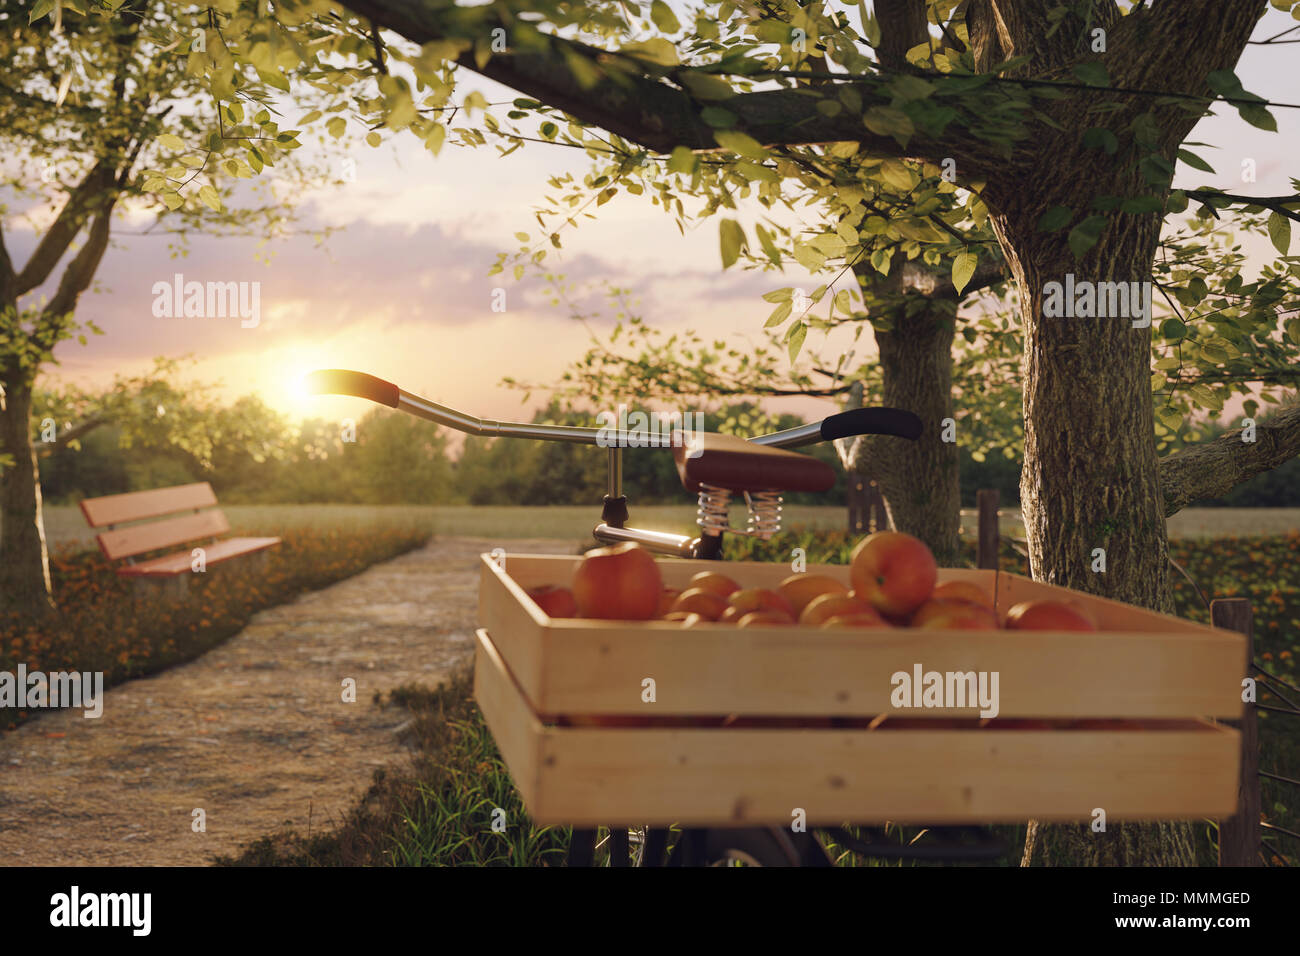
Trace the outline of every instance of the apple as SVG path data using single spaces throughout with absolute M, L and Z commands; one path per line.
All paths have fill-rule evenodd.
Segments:
M 741 628 L 760 626 L 791 626 L 795 623 L 792 617 L 781 612 L 757 610 L 745 613 L 737 619 L 737 626 Z
M 730 577 L 716 572 L 708 571 L 701 571 L 694 575 L 688 583 L 687 588 L 698 588 L 713 592 L 724 598 L 736 591 L 740 590 L 740 585 Z
M 672 609 L 672 606 L 677 598 L 681 593 L 681 589 L 668 588 L 664 588 L 661 592 L 655 617 L 662 618 Z
M 798 573 L 785 578 L 778 587 L 779 593 L 789 602 L 796 617 L 802 614 L 804 608 L 816 598 L 824 594 L 833 593 L 847 593 L 848 587 L 827 575 Z
M 699 614 L 700 616 L 715 622 L 727 607 L 727 600 L 714 592 L 694 587 L 682 592 L 673 603 L 672 610 Z
M 678 623 L 687 628 L 695 626 L 705 619 L 701 617 L 698 613 L 683 611 L 672 611 L 664 616 L 664 620 L 670 622 Z
M 920 540 L 903 532 L 881 531 L 869 535 L 857 544 L 852 554 L 850 573 L 854 593 L 885 615 L 903 616 L 911 613 L 930 597 L 937 580 L 937 564 L 929 548 Z
M 931 595 L 932 599 L 939 599 L 964 601 L 992 609 L 995 608 L 993 597 L 982 587 L 972 582 L 966 581 L 948 581 L 937 585 Z
M 962 600 L 936 598 L 925 602 L 912 616 L 909 626 L 945 629 L 997 630 L 1000 626 L 998 617 L 992 609 Z
M 572 591 L 564 587 L 549 585 L 526 590 L 528 595 L 547 616 L 555 618 L 567 618 L 576 617 L 578 613 L 576 602 Z
M 838 615 L 827 619 L 820 625 L 820 629 L 833 629 L 892 628 L 890 624 L 874 610 Z
M 656 616 L 663 585 L 660 569 L 651 554 L 633 542 L 625 542 L 588 552 L 579 563 L 574 574 L 572 588 L 580 616 L 587 618 L 625 620 L 648 620 Z
M 831 618 L 851 614 L 875 613 L 871 605 L 849 593 L 829 593 L 816 598 L 805 607 L 799 618 L 799 623 L 805 626 L 818 627 Z
M 1008 629 L 1025 630 L 1087 631 L 1099 630 L 1094 621 L 1085 613 L 1073 605 L 1058 601 L 1044 600 L 1021 602 L 1008 611 L 1005 625 Z
M 769 612 L 783 614 L 793 623 L 795 619 L 795 614 L 789 602 L 778 592 L 760 588 L 749 588 L 734 592 L 726 600 L 732 612 L 731 617 L 737 620 L 746 614 L 755 611 Z

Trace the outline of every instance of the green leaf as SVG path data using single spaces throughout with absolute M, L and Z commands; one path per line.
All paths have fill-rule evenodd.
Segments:
M 1290 318 L 1285 325 L 1286 337 L 1296 346 L 1300 346 L 1300 318 Z
M 716 101 L 729 99 L 736 95 L 735 90 L 723 79 L 712 74 L 697 72 L 682 72 L 676 77 L 688 90 L 692 95 L 698 99 L 707 101 L 711 100 Z
M 797 322 L 792 324 L 790 332 L 787 337 L 790 363 L 793 363 L 798 355 L 806 338 L 807 332 L 807 325 L 802 322 Z
M 912 172 L 902 161 L 890 159 L 885 161 L 878 172 L 882 180 L 893 189 L 901 193 L 908 193 L 912 188 Z
M 764 328 L 770 328 L 781 324 L 790 316 L 792 309 L 792 303 L 788 298 L 786 301 L 779 303 L 770 315 L 765 324 Z
M 953 258 L 951 275 L 953 284 L 957 292 L 961 293 L 969 283 L 978 263 L 978 254 L 970 252 L 963 252 Z
M 376 148 L 380 146 L 383 139 L 377 131 L 372 131 L 367 134 L 365 140 L 370 146 Z
M 184 200 L 177 192 L 173 191 L 163 193 L 162 198 L 164 203 L 169 210 L 174 210 L 183 205 Z
M 186 145 L 182 139 L 174 134 L 166 133 L 159 135 L 156 140 L 158 144 L 164 148 L 172 150 L 181 150 L 186 148 Z
M 1110 83 L 1109 75 L 1105 66 L 1097 60 L 1078 64 L 1072 67 L 1073 74 L 1086 85 L 1098 87 L 1107 87 Z
M 1209 73 L 1206 77 L 1206 83 L 1214 93 L 1226 97 L 1232 97 L 1244 91 L 1241 82 L 1232 70 L 1218 70 Z
M 1274 132 L 1278 131 L 1276 120 L 1266 107 L 1255 104 L 1238 104 L 1238 111 L 1241 118 L 1251 125 L 1264 130 Z
M 670 157 L 667 168 L 670 173 L 691 174 L 695 170 L 697 161 L 694 152 L 688 147 L 680 145 L 674 148 Z
M 52 12 L 54 5 L 54 0 L 37 0 L 32 9 L 29 15 L 29 24 L 33 23 Z
M 725 129 L 734 127 L 738 119 L 735 114 L 723 108 L 715 106 L 710 106 L 700 110 L 700 116 L 703 121 L 715 129 Z
M 327 131 L 332 137 L 337 138 L 341 137 L 346 130 L 346 120 L 342 117 L 335 117 L 330 119 L 326 125 Z
M 1038 230 L 1044 232 L 1055 232 L 1069 224 L 1073 217 L 1073 213 L 1069 208 L 1061 206 L 1055 206 L 1048 209 L 1040 218 L 1037 225 Z
M 1156 418 L 1169 429 L 1176 431 L 1183 422 L 1183 416 L 1180 410 L 1173 406 L 1166 405 L 1156 409 Z
M 1274 211 L 1270 215 L 1267 221 L 1267 229 L 1270 240 L 1280 254 L 1287 255 L 1289 250 L 1291 228 L 1289 219 L 1278 212 Z
M 764 293 L 761 297 L 766 301 L 772 303 L 786 302 L 792 299 L 793 287 L 785 287 Z
M 1178 319 L 1174 318 L 1168 318 L 1161 324 L 1161 333 L 1164 338 L 1169 341 L 1176 341 L 1181 339 L 1186 336 L 1187 329 L 1186 325 Z M 1170 367 L 1174 367 L 1178 364 L 1176 357 Z
M 762 248 L 764 252 L 772 263 L 779 268 L 781 265 L 781 255 L 771 236 L 763 226 L 760 224 L 756 226 L 756 233 Z
M 1089 216 L 1071 230 L 1067 239 L 1068 244 L 1076 259 L 1081 259 L 1099 240 L 1106 223 L 1105 217 L 1099 216 Z
M 720 240 L 722 261 L 724 270 L 736 262 L 740 252 L 746 241 L 743 229 L 735 219 L 723 219 L 720 223 Z
M 914 134 L 915 128 L 911 119 L 906 113 L 894 107 L 878 105 L 869 108 L 863 118 L 864 125 L 873 132 L 879 135 L 892 137 L 903 144 Z
M 1119 208 L 1124 212 L 1130 214 L 1147 214 L 1161 211 L 1164 207 L 1161 199 L 1155 196 L 1141 196 L 1122 201 Z
M 220 197 L 216 189 L 211 185 L 203 185 L 198 192 L 198 199 L 214 211 L 221 211 L 221 206 Z
M 1103 149 L 1106 153 L 1111 155 L 1115 154 L 1118 148 L 1118 140 L 1114 133 L 1104 128 L 1090 128 L 1085 133 L 1082 141 L 1084 147 L 1092 149 L 1099 148 Z
M 681 29 L 679 20 L 669 6 L 662 0 L 653 0 L 650 16 L 656 27 L 666 33 L 676 33 Z
M 1215 170 L 1204 160 L 1195 154 L 1185 149 L 1179 149 L 1177 152 L 1177 158 L 1193 168 L 1209 173 L 1214 174 Z
M 768 158 L 769 154 L 754 138 L 742 132 L 736 131 L 725 131 L 719 130 L 714 133 L 715 139 L 722 147 L 747 158 L 761 161 Z

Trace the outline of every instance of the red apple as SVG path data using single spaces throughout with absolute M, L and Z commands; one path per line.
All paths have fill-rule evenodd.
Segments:
M 658 566 L 651 555 L 637 544 L 626 542 L 588 552 L 576 568 L 573 581 L 573 592 L 580 616 L 587 618 L 622 620 L 647 620 L 655 617 L 663 587 L 662 577 Z
M 661 592 L 657 607 L 656 617 L 663 618 L 672 608 L 672 606 L 681 593 L 680 589 L 664 588 Z
M 757 610 L 745 613 L 738 618 L 736 626 L 743 628 L 761 626 L 791 626 L 795 623 L 792 617 L 781 612 Z
M 992 609 L 995 607 L 993 598 L 983 587 L 968 581 L 948 581 L 937 585 L 931 595 L 932 599 L 940 599 L 964 601 Z
M 847 593 L 849 589 L 842 583 L 826 575 L 802 573 L 797 573 L 788 577 L 781 582 L 778 589 L 780 594 L 789 602 L 796 617 L 800 615 L 809 603 L 816 598 L 829 593 Z
M 937 579 L 937 564 L 928 547 L 918 539 L 902 532 L 882 531 L 867 536 L 855 548 L 852 554 L 850 573 L 855 595 L 868 602 L 883 614 L 898 616 L 910 614 L 930 597 Z
M 711 621 L 716 621 L 727 607 L 727 601 L 715 592 L 693 587 L 682 592 L 673 603 L 671 610 L 675 612 L 682 612 L 695 613 Z
M 784 614 L 792 623 L 795 619 L 794 611 L 789 602 L 778 592 L 760 588 L 750 588 L 733 592 L 727 599 L 728 606 L 734 610 L 736 620 L 750 612 L 759 611 Z
M 928 600 L 912 616 L 909 626 L 937 629 L 955 629 L 994 630 L 999 629 L 999 621 L 995 612 L 989 608 L 961 600 L 939 599 Z
M 1047 600 L 1038 600 L 1019 603 L 1008 611 L 1005 625 L 1008 629 L 1027 630 L 1083 631 L 1094 631 L 1098 629 L 1094 621 L 1080 609 L 1064 602 Z
M 838 615 L 827 619 L 820 625 L 821 629 L 869 629 L 892 628 L 891 624 L 873 610 Z
M 698 588 L 716 593 L 725 599 L 734 592 L 740 590 L 740 585 L 730 577 L 716 572 L 708 571 L 703 571 L 693 575 L 686 588 Z
M 568 618 L 577 616 L 577 605 L 572 591 L 567 588 L 548 585 L 527 590 L 528 595 L 539 607 L 544 613 L 553 618 Z
M 849 593 L 828 593 L 814 599 L 805 608 L 799 618 L 799 623 L 804 626 L 818 627 L 832 618 L 852 614 L 874 613 L 874 609 L 868 603 Z

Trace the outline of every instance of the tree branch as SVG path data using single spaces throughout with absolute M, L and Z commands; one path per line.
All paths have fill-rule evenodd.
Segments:
M 114 164 L 109 158 L 101 158 L 72 191 L 55 221 L 46 231 L 27 263 L 16 279 L 17 295 L 22 295 L 37 287 L 46 280 L 86 222 L 95 211 L 95 199 L 113 185 L 115 174 Z
M 545 34 L 524 23 L 488 19 L 481 24 L 484 31 L 501 27 L 511 39 L 512 51 L 492 54 L 481 67 L 473 50 L 457 55 L 455 63 L 642 146 L 665 154 L 680 144 L 697 151 L 719 150 L 713 128 L 700 117 L 706 104 L 664 81 L 674 68 L 653 66 L 626 54 L 597 49 L 579 42 Z M 995 147 L 950 124 L 940 138 L 917 132 L 903 149 L 893 137 L 870 132 L 855 111 L 840 110 L 833 118 L 815 108 L 820 100 L 838 101 L 835 86 L 824 90 L 806 88 L 746 92 L 716 103 L 737 117 L 736 127 L 766 145 L 858 142 L 862 153 L 932 161 L 952 156 L 963 178 L 981 179 L 1004 162 Z M 420 44 L 447 39 L 440 10 L 423 0 L 345 0 L 346 7 Z M 891 104 L 893 96 L 879 89 L 889 77 L 870 77 L 854 82 L 865 106 Z M 596 80 L 586 87 L 576 77 L 570 61 L 577 59 L 593 70 Z M 520 38 L 527 36 L 527 49 L 521 49 Z
M 1195 501 L 1222 496 L 1236 486 L 1259 474 L 1277 467 L 1300 454 L 1300 403 L 1286 408 L 1265 422 L 1256 423 L 1255 442 L 1242 441 L 1243 429 L 1233 430 L 1211 441 L 1188 448 L 1161 459 L 1158 466 L 1159 480 L 1164 495 L 1166 518 Z
M 46 350 L 52 349 L 75 306 L 80 295 L 90 284 L 107 247 L 109 238 L 113 203 L 109 204 L 97 212 L 85 243 L 65 269 L 56 292 L 43 311 L 39 323 L 33 333 L 33 339 Z

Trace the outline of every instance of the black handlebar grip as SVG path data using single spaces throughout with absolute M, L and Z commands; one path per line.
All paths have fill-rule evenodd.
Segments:
M 341 369 L 315 370 L 307 375 L 304 381 L 305 389 L 311 394 L 333 394 L 353 396 L 366 399 L 393 408 L 398 408 L 400 391 L 396 385 L 366 373 Z
M 832 440 L 860 435 L 873 434 L 896 436 L 915 441 L 920 437 L 923 427 L 920 418 L 913 413 L 904 410 L 884 407 L 854 409 L 830 416 L 822 421 L 820 431 L 823 440 Z

